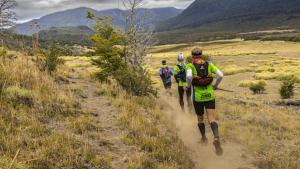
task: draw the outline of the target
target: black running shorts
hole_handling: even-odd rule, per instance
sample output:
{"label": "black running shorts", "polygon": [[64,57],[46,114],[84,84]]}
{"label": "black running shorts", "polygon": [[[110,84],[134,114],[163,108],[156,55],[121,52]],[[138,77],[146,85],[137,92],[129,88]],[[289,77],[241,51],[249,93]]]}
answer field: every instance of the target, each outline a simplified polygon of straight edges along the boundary
{"label": "black running shorts", "polygon": [[195,102],[195,100],[193,104],[194,104],[195,111],[198,116],[203,116],[205,111],[205,109],[215,109],[215,100],[211,100],[213,101],[199,102]]}
{"label": "black running shorts", "polygon": [[164,85],[165,89],[171,89],[172,83],[170,82],[165,84]]}

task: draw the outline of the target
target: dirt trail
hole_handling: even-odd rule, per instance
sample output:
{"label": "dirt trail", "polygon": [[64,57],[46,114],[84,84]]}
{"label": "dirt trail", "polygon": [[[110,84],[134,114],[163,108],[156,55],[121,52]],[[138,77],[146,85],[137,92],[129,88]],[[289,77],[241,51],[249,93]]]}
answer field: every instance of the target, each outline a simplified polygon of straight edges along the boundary
{"label": "dirt trail", "polygon": [[118,112],[114,109],[109,100],[105,99],[105,97],[100,96],[96,94],[99,88],[95,82],[91,80],[87,79],[80,78],[76,72],[74,72],[71,75],[69,87],[74,90],[81,90],[82,94],[80,101],[81,106],[84,111],[93,116],[93,118],[101,127],[100,133],[100,137],[95,138],[89,142],[93,142],[100,150],[99,155],[102,157],[106,157],[111,158],[111,169],[117,169],[126,168],[128,159],[136,150],[134,146],[125,145],[122,141],[123,133],[124,131],[119,127],[117,117]]}
{"label": "dirt trail", "polygon": [[250,156],[246,155],[241,146],[235,143],[229,142],[223,143],[224,152],[223,156],[216,156],[212,142],[213,137],[209,126],[206,122],[207,137],[209,137],[209,145],[202,145],[200,142],[200,134],[196,126],[197,122],[196,115],[192,113],[186,112],[182,112],[177,101],[177,98],[173,97],[166,96],[162,93],[161,100],[167,105],[164,111],[168,117],[178,129],[178,134],[188,149],[191,153],[192,158],[196,164],[196,169],[252,169],[256,168],[251,164]]}
{"label": "dirt trail", "polygon": [[[164,111],[171,121],[177,128],[179,137],[180,137],[191,154],[191,156],[196,165],[196,169],[252,169],[256,168],[251,163],[251,158],[245,154],[241,146],[235,143],[227,142],[223,144],[224,151],[224,155],[220,157],[215,154],[212,144],[212,135],[209,127],[207,124],[207,135],[209,138],[209,145],[201,145],[199,132],[196,126],[197,122],[196,117],[194,114],[187,112],[182,112],[177,101],[177,97],[169,97],[162,94],[161,101],[166,104]],[[127,158],[138,150],[125,144],[121,141],[122,135],[122,129],[119,128],[117,122],[117,112],[105,98],[97,95],[98,88],[96,83],[90,80],[79,78],[76,72],[72,72],[69,85],[71,89],[78,89],[82,91],[84,96],[81,100],[82,109],[94,116],[98,123],[101,124],[101,139],[96,141],[101,150],[100,155],[104,156],[108,156],[112,158],[112,162],[111,167],[115,169],[120,169],[126,167]]]}

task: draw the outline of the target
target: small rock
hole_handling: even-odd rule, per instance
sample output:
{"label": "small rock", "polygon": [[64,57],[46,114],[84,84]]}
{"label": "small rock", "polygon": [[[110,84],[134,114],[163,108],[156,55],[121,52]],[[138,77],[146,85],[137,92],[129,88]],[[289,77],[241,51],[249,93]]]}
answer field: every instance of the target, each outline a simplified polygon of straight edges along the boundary
{"label": "small rock", "polygon": [[241,154],[241,157],[244,159],[248,158],[247,157],[247,155],[243,154]]}
{"label": "small rock", "polygon": [[125,163],[129,162],[129,160],[127,156],[126,156],[121,160]]}
{"label": "small rock", "polygon": [[107,140],[102,140],[99,142],[99,146],[105,146],[113,144],[111,143]]}

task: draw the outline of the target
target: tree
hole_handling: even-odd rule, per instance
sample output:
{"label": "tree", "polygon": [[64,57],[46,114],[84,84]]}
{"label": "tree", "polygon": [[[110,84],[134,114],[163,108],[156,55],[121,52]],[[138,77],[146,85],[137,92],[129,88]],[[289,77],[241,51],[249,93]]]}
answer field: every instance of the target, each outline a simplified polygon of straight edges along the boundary
{"label": "tree", "polygon": [[126,22],[125,28],[128,31],[125,33],[124,46],[124,53],[125,63],[129,64],[136,73],[136,78],[141,81],[137,84],[143,85],[145,89],[150,91],[150,93],[157,93],[150,87],[153,83],[149,74],[145,68],[145,58],[147,55],[148,50],[154,43],[153,36],[153,32],[150,28],[145,26],[143,22],[147,18],[137,18],[137,9],[143,6],[145,0],[122,0],[124,6],[129,12]]}
{"label": "tree", "polygon": [[12,8],[16,6],[16,1],[14,0],[0,0],[0,29],[4,29],[10,27],[14,25],[14,21],[16,20],[15,15],[15,14],[12,10]]}
{"label": "tree", "polygon": [[95,31],[96,33],[91,38],[94,44],[95,49],[95,53],[100,56],[98,58],[93,60],[93,64],[97,65],[97,66],[102,69],[100,71],[96,73],[96,77],[100,80],[103,81],[107,81],[109,77],[111,77],[116,78],[118,74],[116,73],[118,72],[125,67],[125,63],[123,61],[123,57],[124,55],[123,50],[117,45],[122,45],[123,39],[123,37],[122,32],[113,27],[112,23],[111,18],[107,17],[98,17],[96,21]]}
{"label": "tree", "polygon": [[96,34],[92,38],[95,48],[95,54],[99,56],[98,58],[93,60],[93,63],[100,68],[100,71],[95,74],[97,79],[103,81],[107,81],[111,78],[117,81],[120,86],[129,93],[136,96],[143,96],[156,95],[156,91],[152,85],[153,83],[148,72],[144,68],[144,59],[146,55],[146,51],[147,47],[145,42],[147,41],[146,34],[142,34],[137,27],[135,23],[135,18],[136,8],[141,4],[142,0],[128,0],[126,3],[124,0],[124,7],[127,2],[130,8],[129,17],[129,29],[125,32],[120,30],[116,28],[112,25],[112,19],[109,17],[94,17],[94,15],[90,13],[86,14],[88,18],[92,19],[96,18],[96,27],[95,25]]}
{"label": "tree", "polygon": [[144,64],[145,58],[150,47],[155,44],[155,40],[153,38],[153,32],[150,27],[146,27],[143,22],[143,21],[147,19],[148,18],[137,18],[137,9],[143,6],[143,5],[145,1],[143,0],[122,0],[124,7],[129,11],[128,16],[126,20],[126,28],[127,30],[124,45],[125,61],[128,62],[134,67],[138,69],[141,69]]}

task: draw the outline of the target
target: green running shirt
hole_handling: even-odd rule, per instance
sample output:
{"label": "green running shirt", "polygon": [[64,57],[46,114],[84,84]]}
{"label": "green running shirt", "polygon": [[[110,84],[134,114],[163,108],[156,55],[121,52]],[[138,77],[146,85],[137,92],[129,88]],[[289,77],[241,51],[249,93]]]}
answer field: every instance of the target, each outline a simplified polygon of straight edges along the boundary
{"label": "green running shirt", "polygon": [[[198,86],[192,86],[193,90],[192,96],[193,100],[194,101],[199,102],[203,102],[210,101],[215,99],[215,94],[212,83],[209,85],[204,87]],[[218,69],[213,63],[209,63],[208,69],[208,73],[211,75],[215,74],[216,73]],[[197,76],[197,71],[194,65],[192,64],[188,64],[187,66],[187,70],[192,70],[193,78],[196,76]]]}

